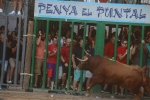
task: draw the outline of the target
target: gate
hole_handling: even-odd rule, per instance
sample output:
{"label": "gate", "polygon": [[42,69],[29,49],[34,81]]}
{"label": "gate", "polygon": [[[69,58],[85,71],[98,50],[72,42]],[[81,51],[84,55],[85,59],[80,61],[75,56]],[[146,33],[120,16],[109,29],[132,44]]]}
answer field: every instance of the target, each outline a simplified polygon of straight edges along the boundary
{"label": "gate", "polygon": [[[60,92],[71,93],[74,91],[70,90],[70,88],[71,83],[70,82],[70,78],[72,63],[71,65],[72,51],[73,41],[71,41],[70,49],[71,49],[70,53],[69,62],[69,67],[68,74],[67,78],[68,78],[67,86],[67,90],[62,90],[58,88],[59,83],[58,85],[59,77],[58,79],[59,72],[60,54],[60,42],[62,30],[63,23],[69,23],[71,26],[71,40],[73,40],[74,32],[74,25],[77,23],[79,23],[83,25],[84,26],[84,30],[83,45],[84,43],[82,50],[82,56],[84,56],[85,43],[85,39],[86,35],[88,29],[87,28],[91,25],[95,25],[96,27],[96,34],[95,51],[95,55],[99,55],[103,56],[104,54],[105,36],[105,29],[107,26],[110,30],[109,31],[111,34],[112,28],[115,28],[116,33],[115,34],[115,46],[114,59],[115,61],[117,56],[118,38],[119,28],[128,27],[129,31],[128,32],[128,46],[127,63],[129,66],[130,56],[131,37],[131,34],[135,26],[141,27],[142,34],[141,39],[142,41],[144,38],[144,34],[150,30],[147,30],[150,26],[149,24],[145,25],[141,24],[115,23],[111,22],[109,23],[97,21],[93,21],[71,20],[67,20],[67,22],[63,19],[57,19],[43,18],[39,18],[35,17],[34,20],[34,35],[37,36],[37,30],[42,28],[38,26],[42,26],[45,28],[46,32],[46,44],[45,46],[46,52],[48,47],[48,35],[50,32],[50,30],[54,24],[53,22],[57,23],[56,26],[58,25],[59,26],[58,41],[58,51],[57,56],[56,71],[56,75],[55,86],[54,90],[49,90],[49,92]],[[46,64],[47,52],[46,53],[45,51],[44,58],[44,68],[42,78],[42,84],[39,88],[43,89],[47,89],[46,86],[46,75],[47,77],[46,70]],[[36,44],[36,37],[35,37],[33,42],[32,57],[32,65],[31,74],[34,74],[35,59],[35,55],[36,49],[35,50]],[[83,78],[81,78],[80,81],[80,88],[78,92],[75,93],[85,94],[85,91],[82,91],[82,87],[83,83],[82,82]],[[93,89],[93,93],[97,93],[101,91],[101,87],[99,86],[95,86]],[[140,65],[142,68],[142,59],[141,61],[143,54],[143,45],[141,45],[140,56]],[[30,84],[30,89],[36,89],[33,87],[34,81],[34,77],[31,77]],[[114,95],[114,86],[112,89],[112,94],[109,95]],[[128,95],[127,90],[126,88],[125,91],[125,95]],[[42,20],[43,22],[45,24],[42,24]],[[83,70],[81,73],[82,73],[83,76]],[[145,100],[147,98],[143,99]],[[41,24],[43,25],[38,25]]]}

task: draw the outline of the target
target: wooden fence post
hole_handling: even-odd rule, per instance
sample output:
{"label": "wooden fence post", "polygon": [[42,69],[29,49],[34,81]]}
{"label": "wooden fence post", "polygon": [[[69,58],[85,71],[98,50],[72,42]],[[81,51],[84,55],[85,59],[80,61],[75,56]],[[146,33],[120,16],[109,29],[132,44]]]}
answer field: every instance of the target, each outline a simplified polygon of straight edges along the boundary
{"label": "wooden fence post", "polygon": [[[31,67],[31,63],[32,51],[32,47],[33,33],[33,21],[29,21],[28,26],[27,42],[26,49],[25,61],[24,72],[23,87],[24,90],[25,88],[25,91],[30,91],[29,88],[30,74]],[[29,75],[27,75],[28,73]]]}

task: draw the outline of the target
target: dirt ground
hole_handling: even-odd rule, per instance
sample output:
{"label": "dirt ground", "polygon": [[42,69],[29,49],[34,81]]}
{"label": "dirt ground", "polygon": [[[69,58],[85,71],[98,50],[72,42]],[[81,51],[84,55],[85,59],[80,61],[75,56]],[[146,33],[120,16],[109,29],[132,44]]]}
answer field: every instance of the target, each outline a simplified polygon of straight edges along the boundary
{"label": "dirt ground", "polygon": [[64,94],[48,93],[48,91],[41,91],[43,90],[39,91],[29,92],[20,91],[16,91],[10,90],[12,91],[8,90],[10,91],[6,90],[8,91],[0,91],[0,100],[130,100],[132,99],[119,98],[121,99],[116,98],[104,97],[101,95],[91,95],[90,97],[82,96],[84,95],[80,96],[68,95]]}

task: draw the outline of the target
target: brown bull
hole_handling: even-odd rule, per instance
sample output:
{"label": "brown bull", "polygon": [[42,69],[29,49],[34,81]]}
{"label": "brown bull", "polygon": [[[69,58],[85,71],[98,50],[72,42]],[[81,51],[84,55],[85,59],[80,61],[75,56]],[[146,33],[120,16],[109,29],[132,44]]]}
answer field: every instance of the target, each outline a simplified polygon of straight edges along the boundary
{"label": "brown bull", "polygon": [[88,89],[88,97],[91,93],[92,87],[97,84],[109,84],[120,85],[127,88],[131,92],[137,95],[136,96],[134,99],[135,100],[139,100],[139,99],[143,94],[140,90],[141,86],[142,87],[150,94],[149,77],[144,73],[145,67],[143,68],[138,67],[140,66],[130,66],[123,64],[120,63],[116,61],[111,61],[107,58],[103,57],[96,55],[98,56],[91,56],[87,55],[89,56],[85,56],[83,60],[76,58],[81,61],[78,67],[79,67],[80,70],[89,70],[93,75],[93,79],[91,83],[89,88]]}

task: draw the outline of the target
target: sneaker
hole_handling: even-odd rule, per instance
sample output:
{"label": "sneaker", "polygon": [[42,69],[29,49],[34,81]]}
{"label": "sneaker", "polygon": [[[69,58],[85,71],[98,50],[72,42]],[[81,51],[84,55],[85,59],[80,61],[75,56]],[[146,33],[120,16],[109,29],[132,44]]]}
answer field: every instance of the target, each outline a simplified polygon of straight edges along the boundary
{"label": "sneaker", "polygon": [[115,95],[118,95],[118,93],[115,93]]}
{"label": "sneaker", "polygon": [[106,91],[102,90],[101,89],[101,93],[104,93]]}
{"label": "sneaker", "polygon": [[2,11],[4,10],[0,9],[0,13],[4,12]]}
{"label": "sneaker", "polygon": [[17,15],[21,15],[21,13],[22,12],[18,11]]}
{"label": "sneaker", "polygon": [[101,93],[110,93],[107,89],[105,90],[101,90]]}
{"label": "sneaker", "polygon": [[15,11],[13,11],[8,14],[12,14],[11,15],[15,14]]}
{"label": "sneaker", "polygon": [[11,84],[12,84],[12,81],[9,81],[6,83]]}

